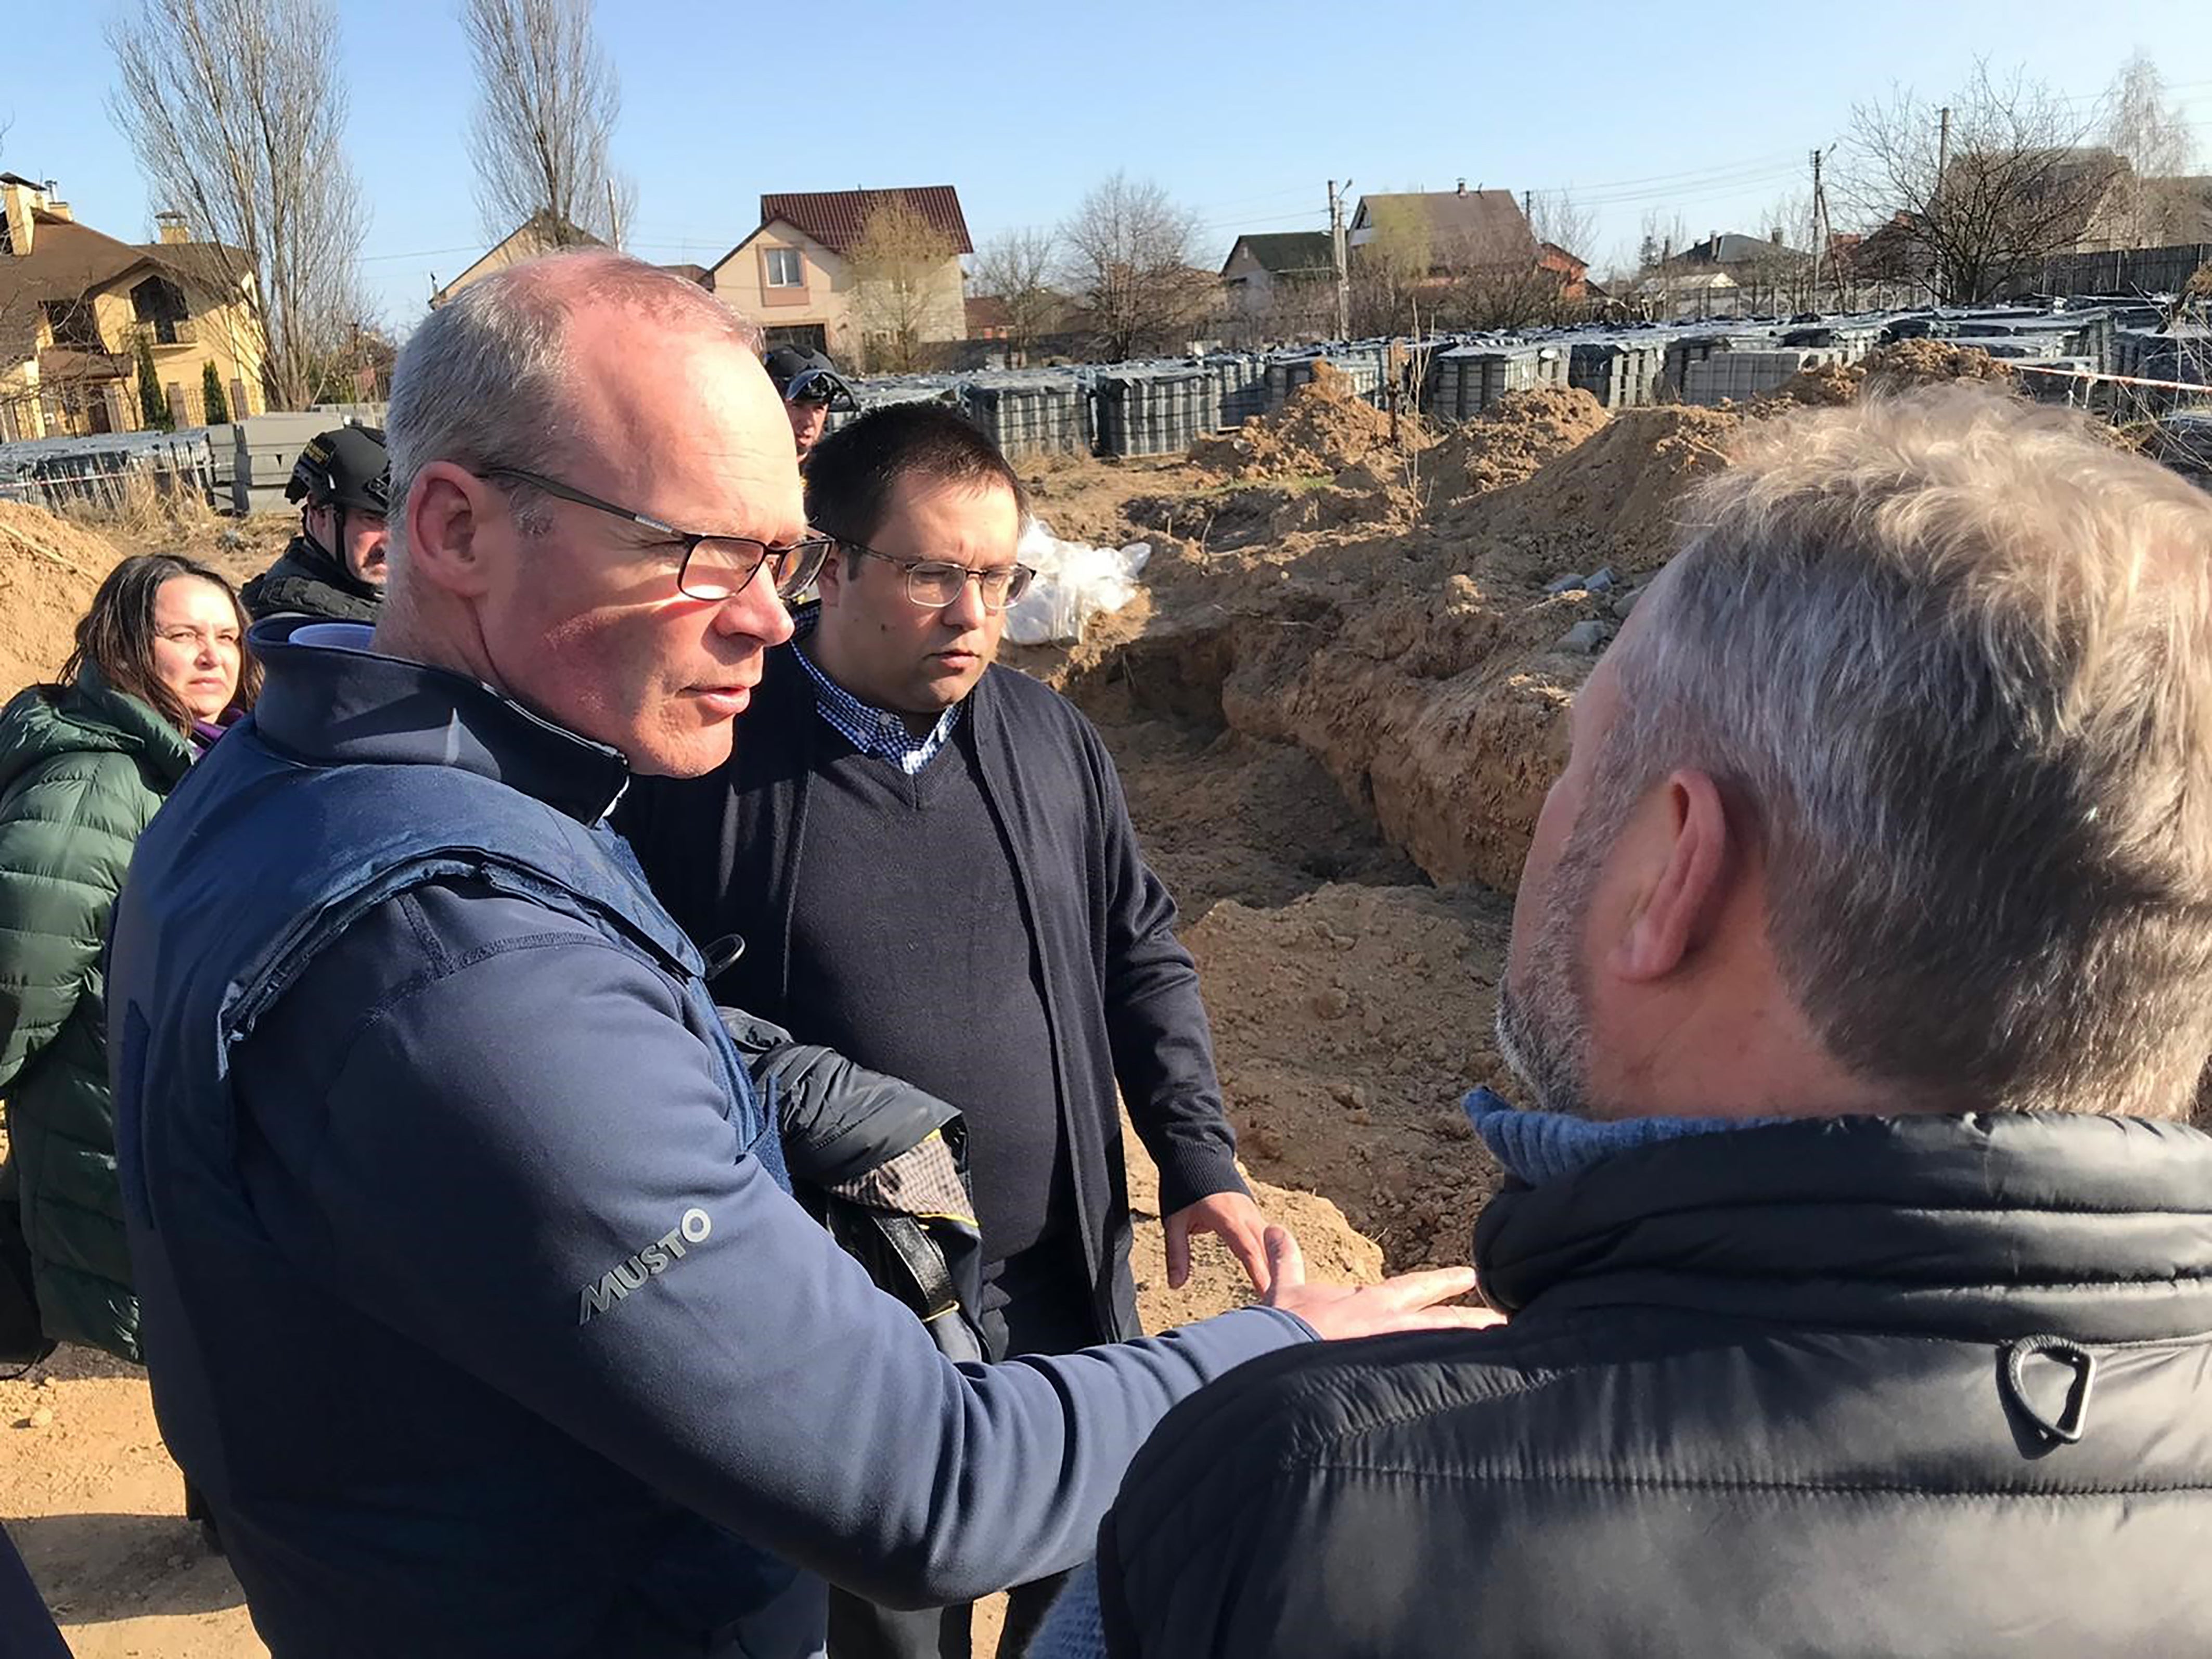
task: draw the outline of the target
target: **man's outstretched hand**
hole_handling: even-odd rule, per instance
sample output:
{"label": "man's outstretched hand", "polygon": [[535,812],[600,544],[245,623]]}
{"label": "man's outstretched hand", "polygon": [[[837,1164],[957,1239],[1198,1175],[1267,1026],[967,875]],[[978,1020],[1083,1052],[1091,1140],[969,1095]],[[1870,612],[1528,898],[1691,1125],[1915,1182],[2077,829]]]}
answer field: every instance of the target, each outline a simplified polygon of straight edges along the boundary
{"label": "man's outstretched hand", "polygon": [[1284,1227],[1270,1224],[1264,1234],[1271,1279],[1264,1304],[1296,1314],[1325,1340],[1340,1340],[1431,1328],[1478,1328],[1503,1322],[1503,1316],[1489,1309],[1437,1305],[1474,1291],[1477,1276],[1471,1267],[1441,1268],[1404,1273],[1370,1287],[1307,1284],[1302,1252],[1294,1237]]}
{"label": "man's outstretched hand", "polygon": [[1255,1292],[1264,1294],[1269,1287],[1269,1266],[1263,1239],[1265,1222],[1254,1200],[1244,1193],[1231,1191],[1212,1194],[1166,1217],[1164,1224],[1169,1288],[1180,1290],[1188,1279],[1191,1263],[1190,1238],[1195,1234],[1211,1232],[1221,1238],[1243,1269]]}

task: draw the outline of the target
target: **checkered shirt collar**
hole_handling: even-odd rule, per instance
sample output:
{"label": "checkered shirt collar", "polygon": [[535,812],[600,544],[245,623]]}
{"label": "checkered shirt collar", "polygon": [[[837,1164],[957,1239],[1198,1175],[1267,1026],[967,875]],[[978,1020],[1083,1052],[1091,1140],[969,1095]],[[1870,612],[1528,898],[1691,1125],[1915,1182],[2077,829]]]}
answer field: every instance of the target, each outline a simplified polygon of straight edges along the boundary
{"label": "checkered shirt collar", "polygon": [[805,647],[818,620],[818,611],[811,610],[795,619],[793,653],[816,686],[816,709],[824,721],[863,754],[890,763],[911,777],[924,769],[944,747],[957,729],[964,703],[948,708],[927,733],[917,738],[897,714],[867,705],[831,680],[812,659]]}

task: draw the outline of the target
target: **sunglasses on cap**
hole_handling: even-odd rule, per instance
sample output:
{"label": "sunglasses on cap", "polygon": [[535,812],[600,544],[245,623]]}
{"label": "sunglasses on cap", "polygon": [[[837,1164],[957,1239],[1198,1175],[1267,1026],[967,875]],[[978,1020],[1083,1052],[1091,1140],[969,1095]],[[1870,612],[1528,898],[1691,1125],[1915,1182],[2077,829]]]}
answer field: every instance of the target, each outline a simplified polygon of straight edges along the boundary
{"label": "sunglasses on cap", "polygon": [[858,407],[848,386],[835,371],[822,368],[809,368],[794,375],[783,389],[782,397],[787,403],[817,403],[842,410],[853,410]]}

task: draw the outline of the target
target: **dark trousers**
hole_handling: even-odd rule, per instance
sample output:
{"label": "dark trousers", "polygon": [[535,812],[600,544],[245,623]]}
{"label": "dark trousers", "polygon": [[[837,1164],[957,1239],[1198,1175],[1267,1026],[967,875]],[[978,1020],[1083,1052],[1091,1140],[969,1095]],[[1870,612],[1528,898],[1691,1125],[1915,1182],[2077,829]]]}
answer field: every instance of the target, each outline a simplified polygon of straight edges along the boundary
{"label": "dark trousers", "polygon": [[[1000,1358],[1073,1352],[1101,1341],[1080,1257],[1069,1247],[1045,1245],[988,1270],[982,1322],[994,1353]],[[887,1609],[834,1587],[830,1590],[827,1648],[831,1659],[971,1659],[972,1604],[915,1611]],[[998,1653],[1001,1659],[1019,1659],[1068,1576],[1062,1572],[1011,1589]]]}

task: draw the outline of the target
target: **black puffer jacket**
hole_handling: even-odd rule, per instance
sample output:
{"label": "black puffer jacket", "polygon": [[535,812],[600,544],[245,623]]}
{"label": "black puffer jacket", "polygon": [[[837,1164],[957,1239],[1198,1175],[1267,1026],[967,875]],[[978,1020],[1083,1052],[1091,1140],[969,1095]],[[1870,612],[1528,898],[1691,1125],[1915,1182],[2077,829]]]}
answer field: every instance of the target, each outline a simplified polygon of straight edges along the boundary
{"label": "black puffer jacket", "polygon": [[1506,1328],[1291,1351],[1256,1359],[1176,1409],[1138,1458],[1101,1535],[1100,1594],[1109,1650],[1116,1655],[1643,1656],[2199,1655],[2212,1646],[2212,1136],[2129,1119],[2017,1116],[1816,1120],[1680,1140],[1617,1155],[1568,1178],[1501,1194],[1481,1218],[1476,1247],[1488,1297],[1516,1316]]}
{"label": "black puffer jacket", "polygon": [[241,601],[254,621],[281,614],[305,614],[322,620],[375,623],[380,614],[383,588],[361,580],[305,535],[296,535],[269,570],[246,582],[240,591]]}

